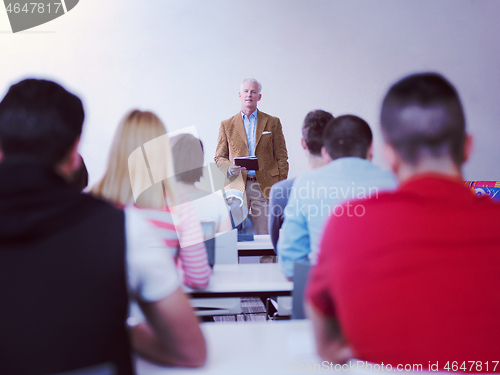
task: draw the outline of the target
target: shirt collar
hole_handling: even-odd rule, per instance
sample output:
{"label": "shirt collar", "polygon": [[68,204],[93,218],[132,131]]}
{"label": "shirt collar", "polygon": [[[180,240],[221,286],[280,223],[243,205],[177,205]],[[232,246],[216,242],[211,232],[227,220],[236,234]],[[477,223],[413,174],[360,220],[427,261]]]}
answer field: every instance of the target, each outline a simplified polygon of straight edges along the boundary
{"label": "shirt collar", "polygon": [[[257,118],[257,114],[258,110],[257,108],[250,116],[249,120],[255,119]],[[244,121],[247,116],[242,112],[241,113],[242,118]]]}

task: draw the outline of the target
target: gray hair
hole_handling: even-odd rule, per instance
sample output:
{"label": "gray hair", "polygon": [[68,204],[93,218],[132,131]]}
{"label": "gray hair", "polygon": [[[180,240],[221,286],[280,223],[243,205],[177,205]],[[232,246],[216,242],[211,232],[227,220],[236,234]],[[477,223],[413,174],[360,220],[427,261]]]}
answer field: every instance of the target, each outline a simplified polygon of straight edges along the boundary
{"label": "gray hair", "polygon": [[258,87],[258,92],[260,95],[262,88],[262,86],[260,82],[254,78],[246,78],[241,82],[240,87],[240,93],[243,89],[243,84],[244,82],[248,82],[257,83]]}

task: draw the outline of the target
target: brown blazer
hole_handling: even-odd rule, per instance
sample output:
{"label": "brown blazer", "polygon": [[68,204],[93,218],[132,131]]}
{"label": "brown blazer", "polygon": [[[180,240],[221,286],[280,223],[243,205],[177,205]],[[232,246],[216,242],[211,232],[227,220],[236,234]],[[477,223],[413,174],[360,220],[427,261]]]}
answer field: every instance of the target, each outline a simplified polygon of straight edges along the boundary
{"label": "brown blazer", "polygon": [[[279,118],[271,116],[259,110],[257,113],[257,117],[255,141],[255,155],[258,159],[259,169],[256,173],[257,180],[265,198],[269,200],[269,192],[273,184],[279,181],[287,178],[289,168],[288,157],[285,140]],[[230,164],[233,164],[234,157],[241,157],[249,155],[248,143],[244,125],[240,111],[236,115],[222,122],[220,127],[215,157],[214,159],[221,171],[227,176],[227,170]],[[238,176],[230,178],[228,182],[232,185],[235,180],[243,181],[243,189],[246,182],[246,172],[242,172],[241,178],[237,179]],[[239,186],[228,186],[235,188],[239,188]]]}

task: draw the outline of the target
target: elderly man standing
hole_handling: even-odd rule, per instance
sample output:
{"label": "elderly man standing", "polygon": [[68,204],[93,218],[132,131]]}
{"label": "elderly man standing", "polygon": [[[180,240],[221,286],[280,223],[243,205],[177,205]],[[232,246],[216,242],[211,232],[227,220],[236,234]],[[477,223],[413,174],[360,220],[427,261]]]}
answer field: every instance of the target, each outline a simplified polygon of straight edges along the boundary
{"label": "elderly man standing", "polygon": [[[239,95],[241,102],[241,111],[229,119],[222,121],[219,132],[216,154],[214,159],[221,171],[226,174],[229,181],[229,187],[239,189],[245,194],[248,207],[250,211],[249,216],[252,222],[252,231],[256,234],[268,234],[267,217],[269,192],[273,184],[287,178],[289,166],[286,146],[281,124],[279,118],[271,116],[257,109],[257,102],[261,100],[261,84],[255,79],[246,77],[241,84]],[[259,169],[255,171],[245,169],[234,164],[234,157],[254,156],[258,158]]]}

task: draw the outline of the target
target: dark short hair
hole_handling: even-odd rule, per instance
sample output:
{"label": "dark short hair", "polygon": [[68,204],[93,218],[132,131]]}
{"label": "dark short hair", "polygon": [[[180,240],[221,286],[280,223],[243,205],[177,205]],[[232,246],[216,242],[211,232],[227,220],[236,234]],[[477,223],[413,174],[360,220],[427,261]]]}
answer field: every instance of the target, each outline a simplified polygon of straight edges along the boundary
{"label": "dark short hair", "polygon": [[302,135],[305,141],[307,147],[310,153],[314,155],[320,155],[323,144],[323,132],[328,122],[334,118],[332,114],[328,112],[321,110],[315,110],[308,113],[305,118],[302,129]]}
{"label": "dark short hair", "polygon": [[365,159],[367,158],[368,151],[371,145],[373,138],[372,132],[368,124],[362,119],[353,115],[343,115],[331,120],[327,125],[323,134],[323,143],[328,153],[333,160],[344,157],[359,157]]}
{"label": "dark short hair", "polygon": [[76,188],[79,191],[83,191],[88,185],[88,180],[89,178],[88,171],[84,162],[83,158],[80,154],[79,156],[81,160],[80,165],[75,171],[74,169],[71,179],[72,186]]}
{"label": "dark short hair", "polygon": [[457,165],[461,165],[464,160],[465,122],[463,111],[458,94],[453,85],[442,76],[434,73],[423,73],[409,76],[399,81],[391,87],[383,102],[381,116],[381,127],[385,139],[405,161],[413,165],[417,164],[422,156],[426,155],[436,157],[450,156]]}
{"label": "dark short hair", "polygon": [[5,97],[0,103],[0,145],[5,157],[19,155],[36,157],[40,161],[54,166],[61,162],[81,134],[84,117],[84,112],[81,100],[76,96],[68,92],[61,86],[51,81],[28,79],[11,86]]}
{"label": "dark short hair", "polygon": [[193,184],[198,181],[199,181],[203,174],[204,157],[203,156],[203,144],[199,139],[190,134],[181,134],[172,138],[171,143],[176,180],[189,184]]}

